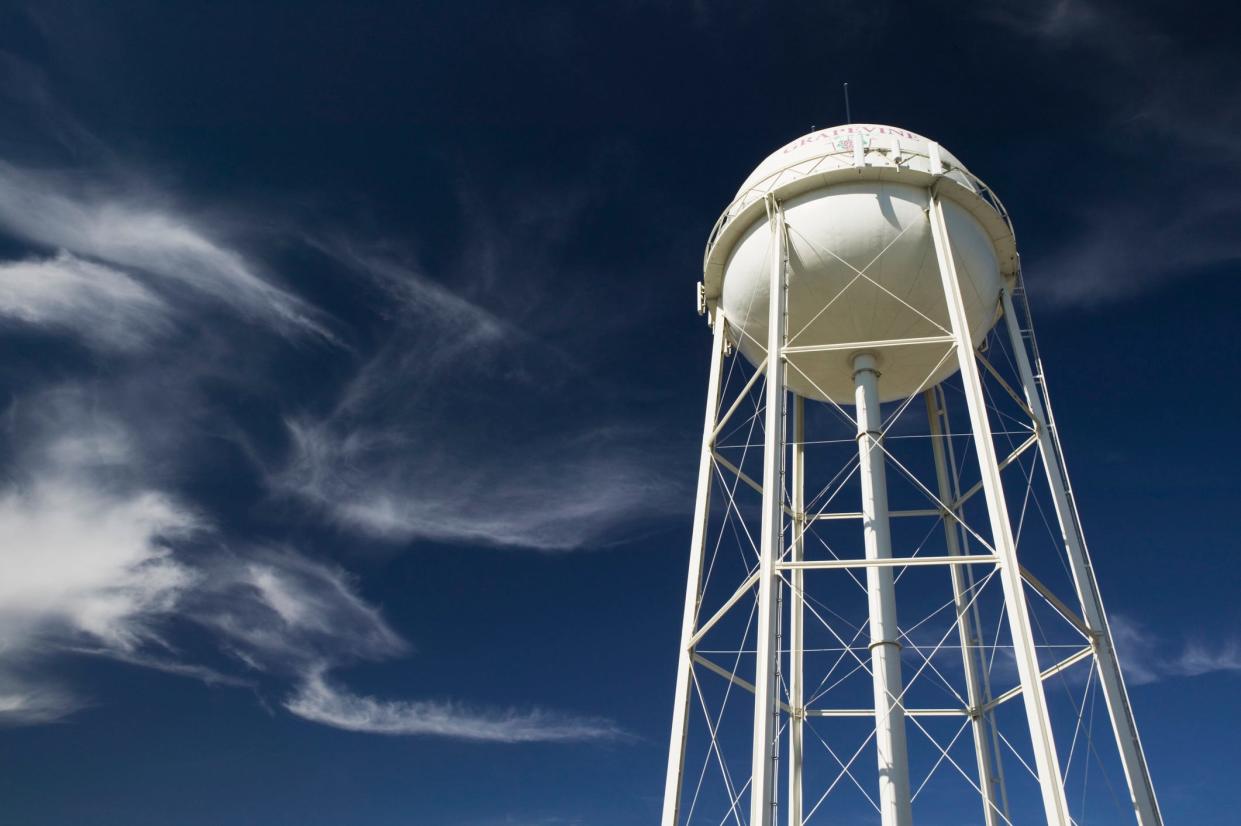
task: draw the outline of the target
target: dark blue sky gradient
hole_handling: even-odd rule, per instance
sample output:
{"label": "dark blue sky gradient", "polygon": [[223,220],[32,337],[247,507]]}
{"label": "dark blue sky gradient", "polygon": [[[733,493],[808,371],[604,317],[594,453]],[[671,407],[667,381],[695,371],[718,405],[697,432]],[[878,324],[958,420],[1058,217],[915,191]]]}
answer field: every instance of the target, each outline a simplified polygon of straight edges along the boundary
{"label": "dark blue sky gradient", "polygon": [[[637,826],[657,817],[662,785],[710,335],[692,301],[707,233],[743,178],[765,155],[803,132],[845,121],[839,84],[849,81],[854,120],[899,125],[941,141],[999,193],[1012,215],[1067,459],[1108,609],[1129,629],[1119,653],[1139,676],[1130,690],[1168,823],[1235,823],[1241,627],[1235,527],[1241,238],[1241,79],[1235,9],[1091,2],[795,4],[169,3],[9,3],[0,13],[0,520],[0,559],[22,570],[82,564],[23,542],[80,511],[82,552],[93,557],[94,519],[131,520],[137,557],[79,588],[36,599],[0,594],[0,698],[27,697],[0,717],[0,824],[358,824]],[[295,710],[317,674],[347,707],[422,719],[431,700],[457,733],[371,734]],[[117,286],[76,306],[16,278],[112,271]],[[463,736],[460,726],[517,719],[539,728],[531,743]],[[92,626],[83,607],[119,591],[130,607]],[[146,494],[168,505],[149,531],[131,509]],[[154,582],[159,563],[184,579]]]}

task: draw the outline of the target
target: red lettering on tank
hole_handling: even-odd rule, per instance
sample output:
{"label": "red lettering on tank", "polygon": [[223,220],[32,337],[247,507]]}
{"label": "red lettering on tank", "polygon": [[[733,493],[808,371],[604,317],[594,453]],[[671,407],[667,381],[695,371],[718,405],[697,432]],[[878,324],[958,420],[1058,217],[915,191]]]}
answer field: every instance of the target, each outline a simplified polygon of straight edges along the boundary
{"label": "red lettering on tank", "polygon": [[815,142],[827,141],[833,144],[836,149],[844,151],[853,150],[852,135],[858,135],[864,148],[871,144],[871,136],[875,134],[889,134],[910,139],[920,139],[917,135],[908,131],[885,126],[871,125],[849,125],[820,130],[804,136],[784,146],[780,153],[787,154]]}

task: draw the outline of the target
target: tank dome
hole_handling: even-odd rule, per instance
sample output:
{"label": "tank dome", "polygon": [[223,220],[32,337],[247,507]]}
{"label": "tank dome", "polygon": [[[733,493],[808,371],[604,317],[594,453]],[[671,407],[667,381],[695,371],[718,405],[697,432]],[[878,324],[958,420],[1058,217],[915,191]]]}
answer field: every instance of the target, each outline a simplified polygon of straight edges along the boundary
{"label": "tank dome", "polygon": [[938,187],[973,340],[979,344],[995,322],[1000,288],[1017,271],[1015,241],[1002,207],[954,156],[922,136],[895,127],[855,124],[812,132],[775,151],[746,179],[711,236],[705,261],[704,290],[707,306],[725,313],[731,342],[752,364],[762,362],[766,349],[772,237],[764,198],[774,194],[785,214],[788,250],[788,346],[793,347],[833,345],[840,349],[789,354],[788,388],[803,396],[845,404],[853,400],[852,357],[861,351],[874,352],[879,361],[881,399],[904,398],[944,380],[957,369],[944,342],[851,349],[840,345],[945,336],[950,327],[928,216],[929,187]]}

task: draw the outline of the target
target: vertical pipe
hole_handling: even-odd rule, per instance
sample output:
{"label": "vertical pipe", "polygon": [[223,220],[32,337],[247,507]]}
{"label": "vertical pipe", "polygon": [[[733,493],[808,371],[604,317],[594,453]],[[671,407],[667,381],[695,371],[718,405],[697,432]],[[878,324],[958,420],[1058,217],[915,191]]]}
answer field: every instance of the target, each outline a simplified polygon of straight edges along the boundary
{"label": "vertical pipe", "polygon": [[[883,826],[910,826],[912,818],[903,704],[899,633],[897,622],[893,569],[888,566],[869,566],[867,570],[870,634],[881,819]],[[882,424],[878,394],[878,374],[876,358],[865,352],[853,358],[865,550],[867,559],[891,558],[891,537],[884,454],[880,443]]]}
{"label": "vertical pipe", "polygon": [[[1008,815],[997,802],[998,780],[994,772],[984,707],[989,698],[982,679],[984,668],[979,662],[982,655],[981,642],[977,635],[975,603],[971,602],[973,581],[968,566],[952,565],[950,571],[957,618],[958,637],[962,654],[973,737],[986,826],[997,826]],[[948,457],[948,429],[946,425],[946,411],[941,404],[939,388],[935,387],[924,392],[940,501],[951,507],[960,495],[954,469],[950,468]],[[956,556],[962,553],[960,529],[956,521],[955,511],[942,513],[948,555]]]}
{"label": "vertical pipe", "polygon": [[[996,713],[993,708],[986,716],[990,737],[991,752],[993,756],[995,778],[998,783],[1000,809],[1007,820],[1010,810],[1007,794],[1003,755],[996,717]],[[944,444],[956,498],[961,497],[955,452],[952,440],[948,439]],[[989,671],[986,663],[982,662],[979,671],[984,698],[989,703],[993,697]],[[940,409],[943,413],[944,431],[951,433],[948,418],[946,397],[942,383],[935,388]],[[976,631],[983,628],[979,604],[975,600],[971,610],[973,625]],[[969,534],[964,530],[964,526],[960,524],[960,538],[963,552],[969,553]],[[973,583],[974,575],[972,566],[967,566],[967,582]],[[985,652],[980,652],[980,660],[985,656]]]}
{"label": "vertical pipe", "polygon": [[773,826],[775,804],[774,779],[776,716],[779,712],[777,700],[777,601],[775,591],[777,585],[776,564],[783,548],[784,435],[785,371],[783,352],[786,324],[786,236],[783,212],[773,198],[768,203],[772,236],[766,375],[766,394],[762,518],[758,589],[754,719],[753,728],[750,826]]}
{"label": "vertical pipe", "polygon": [[1027,403],[1033,416],[1041,456],[1084,619],[1092,633],[1091,640],[1095,662],[1128,785],[1131,801],[1140,826],[1162,826],[1162,819],[1099,592],[1097,583],[1072,501],[1066,472],[1037,387],[1010,292],[1007,288],[1002,291],[1003,316]]}
{"label": "vertical pipe", "polygon": [[[994,770],[995,778],[998,783],[1000,809],[1006,819],[1009,817],[1010,808],[1007,794],[1003,755],[996,717],[996,713],[993,708],[985,717],[989,728],[991,752],[994,759]],[[946,458],[950,472],[956,499],[960,498],[960,489],[955,452],[952,440],[948,439],[943,443],[946,450]],[[980,652],[980,667],[979,672],[984,699],[989,703],[993,697],[989,670],[985,661],[985,652]],[[942,383],[935,388],[945,431],[951,433],[948,419],[946,395]],[[973,625],[976,631],[983,628],[979,603],[975,600],[971,609]],[[969,535],[963,525],[959,525],[960,530],[959,534],[963,552],[969,553]],[[972,566],[966,566],[967,582],[973,583],[974,575]]]}
{"label": "vertical pipe", "polygon": [[725,328],[726,324],[722,311],[716,308],[713,326],[713,340],[695,506],[677,672],[673,714],[661,824],[665,826],[678,826],[689,711],[693,660],[690,642],[696,629],[699,604],[713,471],[712,438],[719,407],[723,357],[726,346]]}
{"label": "vertical pipe", "polygon": [[[790,583],[788,647],[789,651],[788,704],[792,710],[789,722],[789,759],[788,826],[802,826],[803,815],[802,778],[803,769],[804,685],[804,638],[803,634],[804,612],[804,571],[798,567],[788,571]],[[805,506],[804,397],[793,394],[793,441],[791,453],[791,506],[793,517],[790,561],[797,562],[804,560],[804,535],[806,528]]]}
{"label": "vertical pipe", "polygon": [[1008,621],[1040,786],[1045,817],[1049,826],[1070,826],[1070,818],[1019,567],[1014,539],[979,372],[941,202],[933,189],[928,191],[928,215],[952,332],[956,340],[957,361],[965,393],[990,523],[992,539],[1007,610]]}

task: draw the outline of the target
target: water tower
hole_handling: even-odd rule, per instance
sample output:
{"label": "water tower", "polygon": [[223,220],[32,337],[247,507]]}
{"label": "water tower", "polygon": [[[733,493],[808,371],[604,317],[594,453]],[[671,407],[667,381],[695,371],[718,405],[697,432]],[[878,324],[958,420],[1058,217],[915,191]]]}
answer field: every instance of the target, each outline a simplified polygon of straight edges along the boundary
{"label": "water tower", "polygon": [[[1076,511],[1029,317],[1011,222],[996,196],[953,155],[928,138],[890,126],[854,124],[813,132],[775,151],[747,178],[709,236],[698,302],[714,333],[662,822],[769,826],[774,823],[998,824],[1120,822],[1163,824]],[[1113,804],[1092,802],[1109,789]]]}

